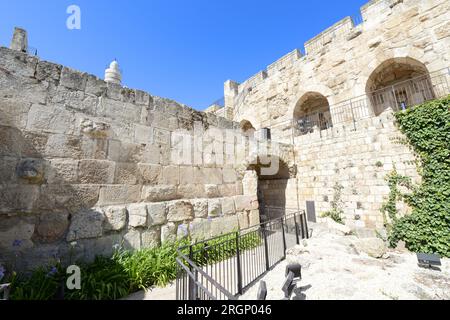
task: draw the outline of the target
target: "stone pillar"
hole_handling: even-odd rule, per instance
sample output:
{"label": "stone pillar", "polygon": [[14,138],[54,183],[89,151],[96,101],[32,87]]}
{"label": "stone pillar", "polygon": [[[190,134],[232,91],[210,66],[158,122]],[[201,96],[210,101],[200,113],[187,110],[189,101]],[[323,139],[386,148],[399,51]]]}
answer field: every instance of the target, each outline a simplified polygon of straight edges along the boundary
{"label": "stone pillar", "polygon": [[230,120],[233,120],[234,114],[234,100],[235,98],[238,94],[238,89],[239,83],[236,82],[231,80],[227,80],[224,85],[224,97],[225,113],[225,117]]}
{"label": "stone pillar", "polygon": [[27,33],[24,29],[16,27],[14,31],[13,37],[11,41],[10,48],[10,49],[23,52],[27,52],[28,50],[28,44]]}

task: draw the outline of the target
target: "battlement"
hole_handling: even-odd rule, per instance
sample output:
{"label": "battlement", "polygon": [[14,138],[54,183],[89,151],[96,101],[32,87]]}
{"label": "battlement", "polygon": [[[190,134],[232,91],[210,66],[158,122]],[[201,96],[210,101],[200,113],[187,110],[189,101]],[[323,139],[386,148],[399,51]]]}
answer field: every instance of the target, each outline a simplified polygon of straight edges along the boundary
{"label": "battlement", "polygon": [[[391,14],[396,6],[404,2],[404,0],[372,0],[360,8],[360,15],[362,16],[357,18],[348,16],[333,25],[304,43],[304,49],[295,49],[257,73],[239,85],[238,93],[244,93],[252,91],[254,87],[258,86],[267,78],[272,76],[277,73],[293,66],[299,61],[303,60],[309,56],[317,54],[327,47],[328,48],[338,41],[350,41],[363,32],[364,24],[372,22],[376,24],[380,17]],[[301,54],[305,51],[305,55]]]}

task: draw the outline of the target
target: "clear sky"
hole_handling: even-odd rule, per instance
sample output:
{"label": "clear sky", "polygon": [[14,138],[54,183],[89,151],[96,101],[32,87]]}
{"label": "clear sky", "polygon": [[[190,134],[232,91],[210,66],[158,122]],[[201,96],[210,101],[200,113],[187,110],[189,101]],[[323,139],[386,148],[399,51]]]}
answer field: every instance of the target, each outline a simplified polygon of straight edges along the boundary
{"label": "clear sky", "polygon": [[[9,46],[14,26],[26,28],[29,34],[29,45],[38,49],[41,59],[56,62],[103,78],[105,67],[116,57],[124,72],[124,85],[147,91],[152,94],[174,99],[200,110],[205,108],[223,96],[223,83],[228,79],[242,82],[293,49],[303,47],[303,43],[344,17],[359,15],[359,9],[367,0],[191,0],[70,0],[0,0],[0,45]],[[74,4],[81,8],[81,30],[70,30],[66,27],[67,7]]]}

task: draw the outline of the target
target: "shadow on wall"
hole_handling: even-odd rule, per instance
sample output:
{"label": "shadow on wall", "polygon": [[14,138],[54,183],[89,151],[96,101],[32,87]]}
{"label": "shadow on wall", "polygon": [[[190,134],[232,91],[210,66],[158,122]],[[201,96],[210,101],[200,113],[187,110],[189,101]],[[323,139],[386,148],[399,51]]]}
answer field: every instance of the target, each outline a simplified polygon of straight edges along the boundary
{"label": "shadow on wall", "polygon": [[[76,169],[77,161],[54,158],[48,160],[45,156],[52,135],[21,130],[13,126],[16,119],[12,119],[8,107],[18,107],[5,99],[1,99],[0,105],[0,262],[16,270],[29,270],[38,265],[55,263],[58,259],[65,265],[80,259],[90,261],[97,255],[112,255],[114,244],[123,244],[126,249],[132,245],[125,236],[128,230],[103,232],[105,221],[104,213],[93,209],[98,200],[100,186],[93,184],[77,184]],[[75,149],[79,148],[80,139],[75,137],[70,141],[65,141]],[[83,239],[73,243],[81,235]]]}

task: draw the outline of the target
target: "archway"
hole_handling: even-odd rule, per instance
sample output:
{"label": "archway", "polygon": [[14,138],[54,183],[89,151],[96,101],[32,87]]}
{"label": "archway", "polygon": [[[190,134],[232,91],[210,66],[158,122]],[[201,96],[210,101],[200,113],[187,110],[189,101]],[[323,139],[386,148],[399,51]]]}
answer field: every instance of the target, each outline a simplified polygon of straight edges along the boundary
{"label": "archway", "polygon": [[299,135],[310,133],[316,130],[324,130],[333,126],[332,121],[329,102],[325,96],[317,92],[308,92],[299,99],[295,107],[293,116],[294,120],[296,134]]}
{"label": "archway", "polygon": [[374,115],[378,116],[386,110],[390,108],[396,111],[404,109],[410,106],[422,103],[435,98],[428,70],[424,64],[412,58],[394,58],[385,61],[374,70],[369,77],[366,86],[366,92],[370,100]]}
{"label": "archway", "polygon": [[240,123],[240,126],[242,134],[249,137],[254,137],[254,134],[256,130],[250,121],[246,120],[242,120]]}
{"label": "archway", "polygon": [[249,179],[254,179],[257,181],[248,181],[254,187],[258,197],[260,216],[262,221],[273,219],[282,216],[286,213],[286,190],[288,182],[290,178],[290,171],[288,166],[281,158],[274,156],[259,156],[256,161],[248,166],[246,176]]}

